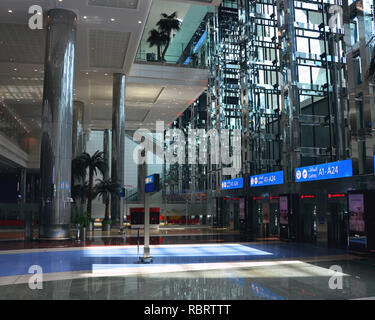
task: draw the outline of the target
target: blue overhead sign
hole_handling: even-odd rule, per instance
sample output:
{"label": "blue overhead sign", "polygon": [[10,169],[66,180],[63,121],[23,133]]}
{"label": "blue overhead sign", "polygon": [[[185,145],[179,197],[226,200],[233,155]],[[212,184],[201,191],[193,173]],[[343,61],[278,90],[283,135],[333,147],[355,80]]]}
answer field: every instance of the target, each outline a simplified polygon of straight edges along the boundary
{"label": "blue overhead sign", "polygon": [[264,174],[256,175],[250,177],[250,187],[254,187],[272,185],[283,184],[284,182],[283,175],[283,171],[279,171],[275,172],[269,173]]}
{"label": "blue overhead sign", "polygon": [[353,175],[352,164],[352,160],[346,160],[328,163],[310,166],[298,168],[295,169],[295,182],[301,182],[318,180],[331,179],[350,177]]}
{"label": "blue overhead sign", "polygon": [[221,190],[223,190],[238,189],[243,188],[243,178],[235,178],[237,179],[226,180],[221,182]]}

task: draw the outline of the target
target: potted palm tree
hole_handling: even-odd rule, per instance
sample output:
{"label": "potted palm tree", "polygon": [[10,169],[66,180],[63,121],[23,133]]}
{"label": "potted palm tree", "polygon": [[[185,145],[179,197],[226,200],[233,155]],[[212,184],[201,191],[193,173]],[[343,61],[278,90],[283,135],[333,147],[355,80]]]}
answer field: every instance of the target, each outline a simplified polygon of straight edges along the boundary
{"label": "potted palm tree", "polygon": [[80,212],[84,212],[84,205],[87,199],[88,189],[88,183],[86,182],[82,184],[73,184],[71,190],[71,195],[74,201],[74,207],[73,205],[74,210],[72,212],[72,216],[74,216]]}
{"label": "potted palm tree", "polygon": [[72,159],[71,172],[71,182],[72,186],[71,191],[71,197],[73,198],[74,202],[72,206],[72,217],[75,217],[78,213],[84,211],[84,204],[87,199],[87,195],[88,185],[85,181],[86,179],[86,169],[83,163],[79,157]]}
{"label": "potted palm tree", "polygon": [[166,35],[167,39],[162,55],[161,59],[165,62],[165,56],[171,42],[171,39],[172,31],[179,31],[181,27],[181,22],[177,17],[177,12],[175,12],[169,15],[165,13],[161,14],[162,18],[157,23],[158,29],[159,27],[159,32],[161,32]]}
{"label": "potted palm tree", "polygon": [[87,216],[86,212],[78,212],[78,213],[74,220],[75,223],[77,228],[77,237],[78,238],[83,241],[85,241],[86,237],[86,231],[90,220]]}
{"label": "potted palm tree", "polygon": [[98,179],[98,181],[99,181],[95,187],[95,195],[105,200],[105,217],[102,223],[103,227],[103,231],[109,231],[110,229],[111,224],[110,215],[110,210],[109,206],[110,202],[110,196],[113,195],[120,196],[120,188],[121,188],[120,184],[116,183],[109,179],[106,179],[102,180]]}
{"label": "potted palm tree", "polygon": [[166,44],[168,39],[166,34],[162,32],[155,29],[152,29],[149,33],[149,38],[148,36],[147,42],[149,43],[150,47],[156,46],[157,48],[157,61],[161,61],[161,50],[162,46]]}
{"label": "potted palm tree", "polygon": [[77,159],[87,171],[87,167],[89,171],[89,179],[87,193],[87,215],[90,221],[90,225],[92,225],[91,219],[92,211],[92,201],[94,197],[94,187],[93,183],[94,179],[94,174],[96,175],[98,170],[103,177],[108,166],[104,156],[104,152],[96,151],[92,156],[85,152],[81,155]]}

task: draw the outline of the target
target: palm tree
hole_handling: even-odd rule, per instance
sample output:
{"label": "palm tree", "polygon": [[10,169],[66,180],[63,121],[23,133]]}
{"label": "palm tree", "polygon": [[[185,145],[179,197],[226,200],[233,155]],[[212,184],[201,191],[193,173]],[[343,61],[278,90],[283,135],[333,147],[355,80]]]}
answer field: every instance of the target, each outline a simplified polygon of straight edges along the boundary
{"label": "palm tree", "polygon": [[160,32],[164,33],[167,37],[167,41],[164,49],[162,53],[162,58],[163,62],[165,59],[165,55],[169,47],[171,40],[171,35],[172,31],[179,31],[181,27],[181,22],[177,18],[177,12],[175,12],[169,15],[165,13],[161,14],[162,18],[157,22],[157,26],[159,27]]}
{"label": "palm tree", "polygon": [[108,166],[106,161],[104,157],[104,152],[97,151],[91,156],[85,152],[80,156],[79,156],[77,161],[85,168],[85,170],[89,169],[89,179],[87,195],[87,216],[91,219],[92,203],[93,195],[94,197],[93,190],[93,186],[94,174],[96,175],[98,169],[103,176]]}
{"label": "palm tree", "polygon": [[148,33],[150,34],[147,40],[147,41],[150,45],[150,48],[154,46],[158,47],[157,48],[157,51],[158,61],[161,61],[161,50],[162,46],[166,44],[168,40],[168,38],[166,34],[162,32],[155,29],[153,29]]}
{"label": "palm tree", "polygon": [[109,211],[109,203],[110,197],[111,195],[115,195],[120,196],[120,188],[121,188],[120,184],[113,182],[109,179],[105,180],[98,179],[99,183],[95,186],[94,191],[95,195],[100,197],[99,198],[105,199],[105,219],[103,220],[107,221],[110,220]]}
{"label": "palm tree", "polygon": [[[72,187],[71,191],[71,195],[74,200],[76,204],[76,210],[80,211],[78,212],[83,212],[83,208],[84,204],[87,199],[88,195],[88,182],[81,184],[74,184]],[[78,205],[79,202],[79,207]]]}
{"label": "palm tree", "polygon": [[[75,157],[77,158],[72,159],[71,172],[71,182],[72,186],[71,191],[71,195],[75,202],[75,207],[77,211],[83,212],[83,205],[87,198],[87,191],[88,187],[87,183],[85,183],[87,171],[84,163],[80,157]],[[79,207],[78,205],[79,202]]]}

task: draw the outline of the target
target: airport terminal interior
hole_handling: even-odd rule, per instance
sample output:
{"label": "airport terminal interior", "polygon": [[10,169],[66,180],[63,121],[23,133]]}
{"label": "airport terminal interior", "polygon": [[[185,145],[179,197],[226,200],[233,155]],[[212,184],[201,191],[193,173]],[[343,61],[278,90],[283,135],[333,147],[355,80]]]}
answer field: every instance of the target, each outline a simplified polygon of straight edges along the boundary
{"label": "airport terminal interior", "polygon": [[375,300],[375,101],[375,0],[0,0],[0,300],[319,300]]}

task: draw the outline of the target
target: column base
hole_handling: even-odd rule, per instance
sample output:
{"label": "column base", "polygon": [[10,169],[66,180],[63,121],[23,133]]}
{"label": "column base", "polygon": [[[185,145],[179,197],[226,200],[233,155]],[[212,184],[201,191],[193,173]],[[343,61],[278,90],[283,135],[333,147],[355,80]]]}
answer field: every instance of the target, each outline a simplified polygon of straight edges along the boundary
{"label": "column base", "polygon": [[39,240],[68,240],[72,238],[70,234],[70,225],[68,224],[63,224],[59,225],[53,224],[55,225],[40,225],[39,230]]}
{"label": "column base", "polygon": [[138,263],[141,264],[149,264],[153,262],[153,258],[149,256],[150,257],[139,257],[139,259]]}

